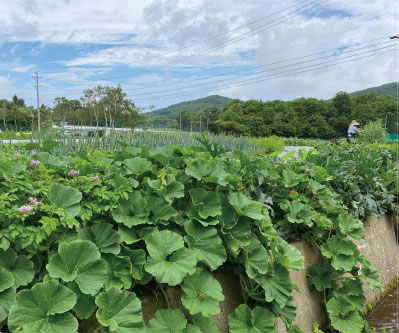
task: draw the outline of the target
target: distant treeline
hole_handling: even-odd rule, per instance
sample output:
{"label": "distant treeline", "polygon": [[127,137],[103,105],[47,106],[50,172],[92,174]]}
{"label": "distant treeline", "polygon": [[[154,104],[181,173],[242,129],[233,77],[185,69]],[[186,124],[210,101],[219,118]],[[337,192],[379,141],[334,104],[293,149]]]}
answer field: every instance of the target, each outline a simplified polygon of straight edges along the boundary
{"label": "distant treeline", "polygon": [[[92,89],[87,89],[83,91],[82,97],[78,100],[70,100],[64,97],[58,97],[54,99],[54,107],[50,107],[43,105],[40,108],[40,121],[42,127],[54,125],[61,125],[67,123],[73,125],[84,125],[114,127],[134,127],[144,122],[144,116],[139,113],[140,111],[131,100],[127,98],[121,87],[98,86]],[[10,102],[4,99],[0,101],[0,128],[7,129],[11,129],[16,131],[33,129],[37,127],[37,111],[32,107],[25,106],[25,101],[15,95]]]}
{"label": "distant treeline", "polygon": [[373,93],[353,97],[345,92],[339,92],[332,100],[322,100],[311,98],[302,98],[291,101],[282,101],[278,100],[265,102],[254,100],[245,101],[234,100],[219,110],[216,120],[209,122],[209,128],[212,132],[259,137],[274,135],[285,137],[316,138],[329,139],[346,135],[349,122],[354,119],[362,124],[366,124],[370,121],[381,120],[384,125],[386,121],[388,132],[395,133],[397,126],[396,120],[397,102],[393,97],[386,95],[377,96]]}

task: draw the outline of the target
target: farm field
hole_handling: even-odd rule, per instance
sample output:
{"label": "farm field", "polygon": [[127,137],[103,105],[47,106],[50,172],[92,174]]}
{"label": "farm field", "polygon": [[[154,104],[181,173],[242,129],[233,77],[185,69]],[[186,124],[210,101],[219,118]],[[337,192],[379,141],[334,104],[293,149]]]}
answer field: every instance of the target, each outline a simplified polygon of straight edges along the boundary
{"label": "farm field", "polygon": [[[229,331],[235,333],[250,331],[273,332],[276,316],[283,321],[289,332],[302,332],[295,324],[295,307],[291,293],[298,288],[289,278],[289,272],[301,270],[305,266],[300,252],[287,243],[292,239],[302,238],[320,250],[323,260],[307,269],[309,285],[325,294],[325,306],[329,315],[329,329],[341,332],[369,332],[362,310],[365,303],[360,276],[373,288],[382,288],[376,269],[360,254],[353,240],[363,239],[362,219],[368,215],[380,215],[395,210],[398,169],[395,149],[366,144],[319,147],[317,151],[301,151],[298,158],[259,155],[256,146],[247,140],[228,137],[204,137],[182,143],[177,137],[151,134],[152,140],[142,135],[137,143],[108,138],[65,143],[48,140],[39,147],[0,153],[0,320],[4,326],[2,330],[36,332],[75,332],[90,318],[99,332],[218,332],[220,328],[212,317],[220,312],[219,302],[226,298],[214,273],[230,272],[231,266],[241,286],[243,301],[228,318]],[[152,320],[143,321],[142,299],[153,295],[164,300],[165,308],[158,310]],[[181,291],[181,306],[170,303],[167,291],[173,287]]]}

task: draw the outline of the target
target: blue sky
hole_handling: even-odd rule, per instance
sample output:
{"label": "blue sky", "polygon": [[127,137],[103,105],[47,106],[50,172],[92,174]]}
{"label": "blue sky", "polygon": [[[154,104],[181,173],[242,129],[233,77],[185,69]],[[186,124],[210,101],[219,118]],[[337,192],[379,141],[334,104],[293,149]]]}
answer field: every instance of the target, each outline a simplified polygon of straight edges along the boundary
{"label": "blue sky", "polygon": [[[11,3],[0,2],[0,97],[9,99],[15,94],[25,99],[28,105],[35,105],[33,72],[38,71],[40,75],[40,94],[42,103],[52,106],[55,97],[80,98],[84,89],[99,85],[121,85],[127,94],[138,106],[145,108],[152,104],[159,108],[183,101],[218,94],[239,99],[292,99],[300,97],[330,98],[339,90],[352,91],[391,82],[396,80],[396,53],[392,51],[396,44],[387,42],[388,36],[397,33],[396,19],[391,10],[397,6],[395,0],[354,0],[349,3],[343,0],[317,1],[270,1],[252,0],[238,3],[234,0],[157,0],[139,1],[117,0],[97,0],[95,9],[89,0],[16,0]],[[322,61],[332,63],[313,67]],[[336,66],[329,65],[342,61]],[[352,51],[354,56],[348,58]]]}

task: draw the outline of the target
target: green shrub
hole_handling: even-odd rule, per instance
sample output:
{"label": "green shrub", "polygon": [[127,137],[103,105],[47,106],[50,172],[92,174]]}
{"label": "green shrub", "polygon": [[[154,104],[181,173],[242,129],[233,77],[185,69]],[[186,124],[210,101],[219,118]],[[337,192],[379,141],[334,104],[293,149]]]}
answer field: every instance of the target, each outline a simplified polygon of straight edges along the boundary
{"label": "green shrub", "polygon": [[359,141],[361,142],[374,143],[385,143],[386,141],[386,131],[383,127],[382,123],[380,120],[376,120],[378,121],[370,122],[364,126],[364,132],[360,133],[359,134]]}
{"label": "green shrub", "polygon": [[312,147],[316,146],[321,143],[325,143],[329,141],[327,140],[318,139],[306,138],[288,137],[286,138],[282,138],[282,139],[287,146],[312,146]]}
{"label": "green shrub", "polygon": [[258,138],[251,139],[252,143],[253,142],[258,146],[261,153],[268,154],[275,153],[277,154],[285,150],[285,144],[283,140],[278,137],[274,136],[270,136],[272,137]]}

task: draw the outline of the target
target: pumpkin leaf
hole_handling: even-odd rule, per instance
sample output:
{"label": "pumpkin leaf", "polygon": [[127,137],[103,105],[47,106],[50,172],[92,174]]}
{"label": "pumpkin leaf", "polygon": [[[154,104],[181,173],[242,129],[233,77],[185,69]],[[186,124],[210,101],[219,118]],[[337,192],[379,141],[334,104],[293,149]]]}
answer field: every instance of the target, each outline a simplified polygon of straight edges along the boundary
{"label": "pumpkin leaf", "polygon": [[98,307],[96,314],[96,316],[100,324],[104,326],[109,327],[110,331],[113,331],[121,333],[139,333],[143,331],[143,322],[141,310],[141,303],[134,292],[122,290],[116,287],[112,287],[108,291],[100,293],[96,298],[95,302]]}
{"label": "pumpkin leaf", "polygon": [[182,333],[185,328],[186,328],[187,322],[181,310],[177,309],[162,309],[157,311],[155,317],[150,320],[148,326],[146,326],[146,332],[151,333],[155,332],[172,333]]}
{"label": "pumpkin leaf", "polygon": [[268,310],[264,308],[258,306],[251,310],[246,304],[241,304],[233,313],[229,315],[229,319],[228,321],[230,328],[230,333],[276,333],[274,326],[275,319],[273,314]]}
{"label": "pumpkin leaf", "polygon": [[61,208],[65,210],[67,218],[73,218],[80,213],[80,206],[79,204],[82,198],[82,193],[78,190],[74,188],[67,186],[59,184],[54,184],[50,186],[48,197],[51,203],[57,207],[57,208]]}
{"label": "pumpkin leaf", "polygon": [[101,256],[95,244],[90,241],[84,240],[76,240],[69,243],[61,243],[59,246],[58,253],[50,257],[49,262],[46,267],[51,277],[56,278],[60,278],[66,282],[76,281],[82,293],[94,295],[104,286],[106,271],[106,265],[104,260],[100,258]]}
{"label": "pumpkin leaf", "polygon": [[203,316],[207,317],[218,314],[220,312],[219,301],[225,300],[222,291],[222,289],[218,281],[212,277],[210,273],[200,268],[197,268],[194,274],[186,276],[181,287],[185,293],[181,296],[182,304],[193,314],[201,313]]}
{"label": "pumpkin leaf", "polygon": [[[6,251],[0,250],[0,266],[12,274],[13,279],[15,288],[17,288],[20,286],[25,286],[33,280],[34,272],[33,267],[33,263],[24,255],[17,255],[13,249],[10,248]],[[4,279],[0,279],[1,282]]]}
{"label": "pumpkin leaf", "polygon": [[30,289],[26,289],[19,292],[16,296],[16,300],[10,311],[8,319],[8,325],[14,331],[20,328],[23,332],[40,333],[76,333],[78,326],[77,320],[68,311],[72,309],[76,303],[76,296],[73,291],[64,286],[60,285],[57,280],[50,280],[46,282],[36,284]]}

